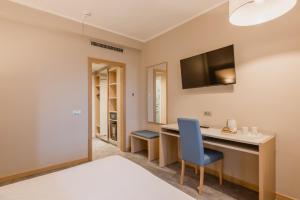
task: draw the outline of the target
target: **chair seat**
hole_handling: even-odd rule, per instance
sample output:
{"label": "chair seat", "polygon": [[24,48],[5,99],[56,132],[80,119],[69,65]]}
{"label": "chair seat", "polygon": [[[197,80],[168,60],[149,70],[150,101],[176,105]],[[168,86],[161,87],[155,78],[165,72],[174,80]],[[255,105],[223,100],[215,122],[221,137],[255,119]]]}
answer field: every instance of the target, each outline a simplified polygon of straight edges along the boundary
{"label": "chair seat", "polygon": [[224,158],[224,157],[223,153],[215,150],[205,148],[204,151],[204,165],[208,165],[213,163]]}
{"label": "chair seat", "polygon": [[159,137],[159,134],[156,132],[146,130],[142,130],[140,131],[135,131],[131,133],[134,135],[135,135],[148,139],[153,139]]}

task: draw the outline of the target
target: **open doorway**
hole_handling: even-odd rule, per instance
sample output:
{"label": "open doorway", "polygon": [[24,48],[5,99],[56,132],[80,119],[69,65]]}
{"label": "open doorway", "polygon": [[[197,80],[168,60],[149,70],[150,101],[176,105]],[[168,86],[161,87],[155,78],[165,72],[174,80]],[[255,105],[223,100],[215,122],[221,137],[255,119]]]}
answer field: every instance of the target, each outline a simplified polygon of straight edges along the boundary
{"label": "open doorway", "polygon": [[[125,119],[124,115],[125,95],[125,64],[123,63],[116,62],[93,58],[89,58],[89,130],[89,160],[93,160],[93,151],[97,151],[93,145],[106,143],[105,146],[108,144],[114,146],[122,151],[126,151],[125,130]],[[96,148],[100,148],[105,145],[97,145]]]}

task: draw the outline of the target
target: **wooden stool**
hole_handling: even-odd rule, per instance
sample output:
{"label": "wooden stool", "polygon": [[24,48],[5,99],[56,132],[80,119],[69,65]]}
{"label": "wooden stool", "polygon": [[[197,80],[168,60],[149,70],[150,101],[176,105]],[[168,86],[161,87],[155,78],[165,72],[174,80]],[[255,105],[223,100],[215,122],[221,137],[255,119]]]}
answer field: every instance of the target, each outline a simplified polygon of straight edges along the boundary
{"label": "wooden stool", "polygon": [[141,130],[143,131],[137,131],[133,132],[130,134],[131,138],[131,153],[135,153],[143,150],[148,149],[148,161],[152,161],[153,160],[158,159],[159,155],[159,134],[156,132],[145,130]]}

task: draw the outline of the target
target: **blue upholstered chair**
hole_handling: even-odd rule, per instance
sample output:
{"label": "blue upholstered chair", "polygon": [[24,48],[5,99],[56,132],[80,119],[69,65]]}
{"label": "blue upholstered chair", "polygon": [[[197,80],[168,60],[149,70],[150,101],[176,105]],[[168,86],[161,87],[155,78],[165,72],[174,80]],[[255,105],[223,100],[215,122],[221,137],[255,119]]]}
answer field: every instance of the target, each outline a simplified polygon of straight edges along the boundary
{"label": "blue upholstered chair", "polygon": [[[204,172],[204,167],[213,163],[215,163],[218,165],[219,179],[219,183],[222,184],[223,159],[223,153],[221,152],[205,148],[204,149],[199,120],[191,119],[178,118],[178,122],[180,134],[180,139],[182,162],[181,175],[180,180],[180,184],[183,184],[184,175],[185,171],[185,162],[193,164],[200,167],[200,180],[199,193],[203,192]],[[196,173],[198,168],[196,167]]]}

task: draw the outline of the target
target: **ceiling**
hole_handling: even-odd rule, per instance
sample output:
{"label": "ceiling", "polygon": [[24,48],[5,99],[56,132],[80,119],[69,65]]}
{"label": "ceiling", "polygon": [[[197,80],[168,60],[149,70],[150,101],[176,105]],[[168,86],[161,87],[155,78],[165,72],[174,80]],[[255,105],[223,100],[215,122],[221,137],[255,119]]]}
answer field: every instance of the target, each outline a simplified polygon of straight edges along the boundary
{"label": "ceiling", "polygon": [[91,12],[92,16],[86,18],[85,23],[96,27],[102,29],[125,36],[129,38],[144,42],[148,41],[184,23],[226,2],[228,0],[74,0],[10,0],[13,2],[19,3],[30,7],[44,11],[70,19],[80,22],[82,22],[84,16],[83,14],[86,9]]}

